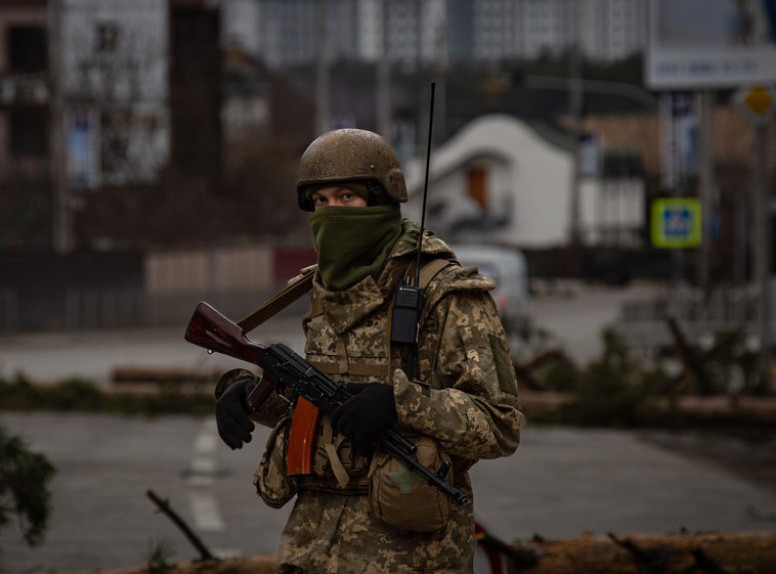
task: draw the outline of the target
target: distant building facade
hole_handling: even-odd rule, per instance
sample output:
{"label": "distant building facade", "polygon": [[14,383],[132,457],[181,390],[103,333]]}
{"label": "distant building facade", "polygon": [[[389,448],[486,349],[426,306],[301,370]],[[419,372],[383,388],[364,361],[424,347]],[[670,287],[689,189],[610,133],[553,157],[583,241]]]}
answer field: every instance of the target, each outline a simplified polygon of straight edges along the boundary
{"label": "distant building facade", "polygon": [[236,42],[274,68],[312,62],[317,55],[316,34],[325,21],[329,62],[342,58],[369,61],[378,60],[385,47],[390,60],[410,65],[428,64],[447,65],[463,62],[485,62],[506,59],[532,59],[543,53],[558,54],[578,44],[586,58],[602,62],[620,59],[642,50],[645,40],[645,0],[390,0],[245,0],[224,0],[222,4],[224,32],[222,36],[228,42]]}
{"label": "distant building facade", "polygon": [[[215,188],[220,177],[221,83],[211,78],[221,78],[220,10],[206,0],[61,0],[55,3],[44,0],[0,0],[0,183],[4,208],[0,213],[0,250],[59,245],[55,229],[72,228],[76,211],[80,222],[86,219],[86,191],[114,187],[140,187],[158,185],[171,169]],[[91,201],[108,194],[95,194]]]}
{"label": "distant building facade", "polygon": [[118,0],[69,0],[61,4],[59,15],[60,41],[58,65],[68,152],[67,157],[68,173],[71,189],[91,189],[106,185],[123,185],[131,183],[150,183],[157,179],[159,170],[167,165],[169,155],[168,70],[168,9],[166,0],[137,0],[130,5]]}

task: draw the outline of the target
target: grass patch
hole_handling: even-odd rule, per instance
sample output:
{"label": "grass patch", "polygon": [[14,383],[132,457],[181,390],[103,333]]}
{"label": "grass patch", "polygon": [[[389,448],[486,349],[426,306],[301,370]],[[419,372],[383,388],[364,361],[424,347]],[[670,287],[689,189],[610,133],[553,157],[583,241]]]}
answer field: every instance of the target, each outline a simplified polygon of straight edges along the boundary
{"label": "grass patch", "polygon": [[215,400],[212,394],[203,392],[183,392],[174,386],[161,386],[157,392],[149,393],[121,392],[105,392],[90,381],[79,378],[67,379],[52,385],[35,385],[22,374],[18,374],[12,381],[0,379],[0,406],[3,410],[26,411],[42,410],[47,411],[74,412],[78,411],[146,415],[181,414],[204,415],[213,413]]}

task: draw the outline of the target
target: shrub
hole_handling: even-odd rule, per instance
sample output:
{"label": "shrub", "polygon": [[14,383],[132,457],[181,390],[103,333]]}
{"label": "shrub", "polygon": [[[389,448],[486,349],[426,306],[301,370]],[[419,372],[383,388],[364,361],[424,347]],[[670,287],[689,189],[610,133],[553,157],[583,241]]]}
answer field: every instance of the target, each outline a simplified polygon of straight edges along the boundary
{"label": "shrub", "polygon": [[582,372],[571,402],[561,410],[562,422],[588,426],[633,426],[639,424],[639,410],[645,399],[650,396],[654,384],[662,378],[662,373],[645,371],[639,368],[629,355],[627,348],[612,329],[607,329],[602,332],[604,347],[601,357],[588,364]]}
{"label": "shrub", "polygon": [[42,543],[50,512],[50,492],[47,485],[57,471],[45,456],[30,451],[25,443],[20,437],[10,435],[0,426],[0,527],[7,525],[13,514],[17,516],[25,542],[31,546]]}

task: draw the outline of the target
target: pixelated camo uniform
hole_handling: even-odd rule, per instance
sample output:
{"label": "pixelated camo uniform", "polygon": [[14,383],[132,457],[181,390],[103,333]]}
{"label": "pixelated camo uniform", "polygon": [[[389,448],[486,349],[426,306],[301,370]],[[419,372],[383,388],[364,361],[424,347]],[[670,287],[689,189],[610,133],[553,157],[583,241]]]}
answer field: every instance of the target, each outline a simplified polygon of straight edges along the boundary
{"label": "pixelated camo uniform", "polygon": [[[472,492],[467,470],[478,460],[510,455],[518,447],[521,417],[515,376],[504,332],[489,292],[494,286],[493,281],[455,264],[441,270],[426,288],[418,351],[419,375],[411,383],[399,368],[408,369],[409,354],[405,346],[389,344],[389,311],[394,289],[415,257],[418,225],[405,219],[403,232],[377,281],[369,276],[345,291],[327,291],[316,278],[311,295],[311,309],[304,321],[306,359],[334,380],[363,382],[377,380],[394,386],[398,431],[433,436],[454,461],[452,483],[469,497],[468,505],[453,505],[450,519],[442,530],[429,533],[397,531],[372,514],[366,494],[368,457],[353,452],[346,438],[333,436],[327,415],[321,418],[314,477],[301,480],[295,504],[281,537],[277,558],[279,572],[373,573],[432,572],[471,572],[473,563],[474,535]],[[333,443],[350,479],[345,489],[338,483],[323,446]],[[424,257],[453,257],[445,243],[429,234],[423,240]]]}

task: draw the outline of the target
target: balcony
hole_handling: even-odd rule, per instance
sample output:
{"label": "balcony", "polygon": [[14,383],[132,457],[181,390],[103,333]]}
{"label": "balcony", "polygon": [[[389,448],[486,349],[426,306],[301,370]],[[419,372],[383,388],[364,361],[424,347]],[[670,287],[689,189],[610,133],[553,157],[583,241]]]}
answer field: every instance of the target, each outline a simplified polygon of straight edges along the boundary
{"label": "balcony", "polygon": [[49,104],[50,100],[50,91],[48,77],[46,73],[42,72],[36,73],[8,75],[0,75],[0,107],[31,106],[45,106]]}

